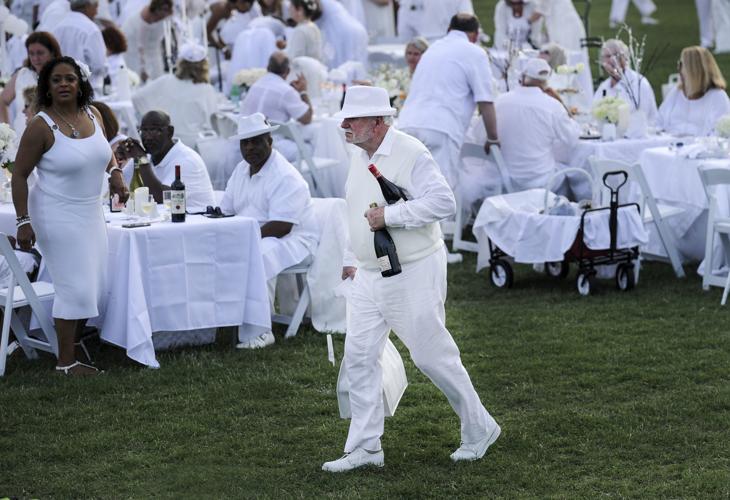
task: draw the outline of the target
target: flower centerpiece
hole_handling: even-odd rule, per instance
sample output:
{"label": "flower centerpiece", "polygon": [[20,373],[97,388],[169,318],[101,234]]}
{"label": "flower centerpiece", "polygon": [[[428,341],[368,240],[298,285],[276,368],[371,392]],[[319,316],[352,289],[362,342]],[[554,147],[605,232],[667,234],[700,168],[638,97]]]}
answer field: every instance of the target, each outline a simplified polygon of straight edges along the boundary
{"label": "flower centerpiece", "polygon": [[8,169],[9,172],[12,172],[15,156],[15,145],[16,133],[7,123],[0,123],[0,167],[4,169]]}
{"label": "flower centerpiece", "polygon": [[410,83],[410,75],[407,67],[395,67],[388,64],[381,64],[375,71],[373,75],[375,86],[386,89],[390,97],[392,105],[397,109],[401,108],[407,95]]}
{"label": "flower centerpiece", "polygon": [[252,85],[267,73],[266,68],[247,68],[239,71],[234,75],[232,83],[231,96],[239,96],[246,93]]}
{"label": "flower centerpiece", "polygon": [[585,63],[578,63],[572,66],[568,65],[559,65],[556,69],[556,73],[560,75],[575,75],[579,74],[583,72],[585,68]]}
{"label": "flower centerpiece", "polygon": [[[594,104],[592,113],[595,118],[605,125],[607,124],[614,127],[613,133],[607,131],[604,125],[602,135],[606,138],[612,138],[612,136],[622,137],[628,127],[630,118],[630,109],[628,104],[622,99],[618,97],[604,97]],[[608,127],[609,131],[612,128]]]}

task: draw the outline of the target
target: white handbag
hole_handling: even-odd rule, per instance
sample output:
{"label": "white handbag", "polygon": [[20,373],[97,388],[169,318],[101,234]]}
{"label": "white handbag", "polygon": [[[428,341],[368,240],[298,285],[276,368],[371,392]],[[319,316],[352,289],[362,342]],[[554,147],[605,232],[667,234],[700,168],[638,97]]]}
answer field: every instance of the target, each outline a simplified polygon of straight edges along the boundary
{"label": "white handbag", "polygon": [[[383,400],[385,416],[393,416],[408,384],[402,358],[393,343],[387,339],[380,361],[382,367],[383,383]],[[346,364],[343,357],[338,377],[337,388],[337,394],[340,417],[344,419],[351,418],[349,395],[349,381],[346,375],[347,371]]]}

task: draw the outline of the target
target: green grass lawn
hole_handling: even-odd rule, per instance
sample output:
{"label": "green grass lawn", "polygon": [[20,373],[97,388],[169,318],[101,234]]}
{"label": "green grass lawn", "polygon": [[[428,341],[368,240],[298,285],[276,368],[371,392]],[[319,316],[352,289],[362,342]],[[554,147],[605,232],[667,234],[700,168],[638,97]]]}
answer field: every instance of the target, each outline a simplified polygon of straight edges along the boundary
{"label": "green grass lawn", "polygon": [[[401,346],[410,384],[395,417],[387,419],[383,441],[386,468],[331,476],[320,471],[321,462],[340,456],[349,423],[338,418],[335,388],[337,369],[327,363],[325,337],[306,328],[294,339],[285,342],[277,331],[277,345],[256,353],[235,351],[230,328],[220,333],[216,345],[159,353],[160,370],[143,369],[127,359],[122,351],[104,344],[91,350],[108,373],[83,380],[54,375],[50,356],[31,362],[16,354],[0,384],[0,494],[22,498],[387,498],[545,498],[633,497],[638,498],[730,498],[730,309],[719,307],[720,289],[704,293],[692,266],[684,280],[676,279],[667,264],[647,264],[635,291],[620,294],[606,281],[597,295],[583,298],[575,292],[574,277],[558,283],[523,266],[518,267],[512,291],[491,289],[485,273],[474,274],[475,257],[469,255],[464,263],[450,267],[447,323],[461,349],[463,360],[484,403],[502,425],[503,434],[481,462],[453,465],[448,458],[459,441],[458,420],[439,391],[414,367]],[[658,16],[663,25],[647,29],[650,44],[669,40],[673,48],[652,77],[662,81],[671,70],[680,47],[695,43],[697,32],[693,1],[661,0]],[[607,35],[607,0],[599,0],[594,10],[595,33]],[[490,25],[492,2],[475,2],[485,24]],[[337,361],[342,357],[343,339],[335,337]]]}

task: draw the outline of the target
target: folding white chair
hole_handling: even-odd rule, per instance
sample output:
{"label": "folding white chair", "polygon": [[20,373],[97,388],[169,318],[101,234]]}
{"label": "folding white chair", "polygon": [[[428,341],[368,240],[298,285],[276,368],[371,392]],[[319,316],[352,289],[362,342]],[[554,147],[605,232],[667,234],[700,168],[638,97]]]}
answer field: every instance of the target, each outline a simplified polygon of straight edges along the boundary
{"label": "folding white chair", "polygon": [[299,123],[294,121],[284,122],[271,122],[279,126],[278,130],[272,132],[272,135],[276,135],[290,140],[294,142],[297,148],[298,156],[294,165],[299,171],[308,183],[310,187],[310,191],[314,197],[327,197],[334,193],[329,193],[324,178],[323,171],[330,168],[335,169],[339,166],[339,162],[334,159],[318,157],[313,157],[302,136]]}
{"label": "folding white chair", "polygon": [[702,285],[704,290],[709,290],[709,286],[720,286],[724,288],[720,305],[725,305],[730,287],[730,271],[726,276],[718,275],[713,272],[724,263],[716,262],[714,249],[715,233],[719,236],[725,259],[724,265],[730,265],[730,217],[722,216],[717,197],[717,188],[730,188],[730,169],[721,168],[699,167],[699,173],[708,198],[708,213],[706,237],[703,281]]}
{"label": "folding white chair", "polygon": [[225,189],[228,178],[232,171],[227,171],[227,147],[226,149],[227,142],[225,139],[221,139],[215,131],[211,130],[204,130],[199,132],[195,148],[203,160],[208,171],[212,186],[214,190],[220,190]]}
{"label": "folding white chair", "polygon": [[[495,195],[513,191],[512,186],[506,166],[500,150],[498,146],[491,146],[489,155],[485,152],[483,144],[465,143],[461,147],[460,157],[461,163],[467,158],[474,158],[486,161],[491,160],[497,167],[500,178],[499,188]],[[463,202],[459,193],[455,193],[456,203],[456,218],[454,225],[452,244],[452,251],[457,252],[460,250],[474,252],[478,252],[478,244],[475,242],[462,239],[464,225],[474,216],[472,207],[464,207]]]}
{"label": "folding white chair", "polygon": [[[620,161],[590,157],[589,161],[592,169],[595,184],[593,192],[595,196],[602,196],[606,189],[599,184],[606,172],[621,170],[627,173],[629,182],[637,184],[641,192],[639,202],[643,219],[645,224],[654,224],[665,251],[677,277],[682,279],[685,275],[674,237],[665,220],[670,217],[678,215],[685,211],[681,208],[657,203],[643,173],[640,164],[628,164]],[[667,257],[656,255],[650,255],[642,249],[642,257],[649,255],[652,259],[667,261]],[[635,276],[638,282],[638,265]]]}
{"label": "folding white chair", "polygon": [[[5,259],[11,271],[10,277],[4,288],[0,289],[0,308],[3,312],[2,331],[0,341],[0,376],[4,375],[7,360],[9,335],[11,328],[20,346],[29,359],[37,358],[36,349],[52,353],[58,356],[58,344],[55,330],[51,322],[47,311],[40,301],[54,298],[54,289],[52,284],[45,282],[30,282],[15,254],[5,234],[0,232],[0,253]],[[45,336],[45,340],[30,336],[17,314],[17,310],[26,306],[30,306],[41,327],[41,333]]]}
{"label": "folding white chair", "polygon": [[669,75],[667,83],[662,84],[661,88],[662,94],[662,100],[664,100],[671,90],[677,86],[680,82],[680,76],[677,72]]}

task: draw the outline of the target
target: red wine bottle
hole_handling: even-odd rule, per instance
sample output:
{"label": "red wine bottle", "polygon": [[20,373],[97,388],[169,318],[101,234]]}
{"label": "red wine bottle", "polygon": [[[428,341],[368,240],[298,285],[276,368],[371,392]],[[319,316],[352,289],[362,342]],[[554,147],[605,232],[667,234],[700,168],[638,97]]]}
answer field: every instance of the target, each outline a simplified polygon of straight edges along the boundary
{"label": "red wine bottle", "polygon": [[393,204],[401,199],[405,201],[407,200],[404,190],[383,176],[374,164],[370,164],[368,168],[371,173],[376,179],[380,186],[385,199],[388,204]]}
{"label": "red wine bottle", "polygon": [[[387,229],[383,228],[374,232],[374,247],[382,277],[390,277],[401,273],[401,267],[397,253],[396,247]],[[376,208],[377,204],[372,202],[369,208]]]}
{"label": "red wine bottle", "polygon": [[180,165],[175,165],[175,179],[171,185],[171,222],[185,222],[186,214],[186,207],[185,184],[181,181]]}

